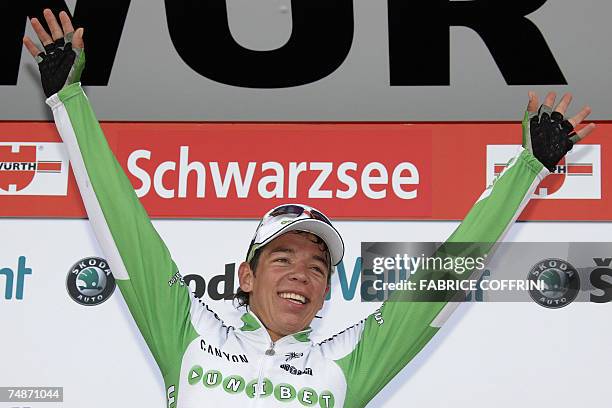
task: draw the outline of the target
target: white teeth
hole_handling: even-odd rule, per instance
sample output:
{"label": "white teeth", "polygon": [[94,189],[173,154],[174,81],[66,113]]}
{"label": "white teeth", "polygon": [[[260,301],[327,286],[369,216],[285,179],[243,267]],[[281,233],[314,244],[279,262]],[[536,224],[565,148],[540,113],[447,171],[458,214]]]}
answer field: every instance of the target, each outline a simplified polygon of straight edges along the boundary
{"label": "white teeth", "polygon": [[297,301],[301,303],[301,304],[305,304],[307,299],[303,296],[295,293],[289,292],[284,292],[279,294],[280,297],[285,299]]}

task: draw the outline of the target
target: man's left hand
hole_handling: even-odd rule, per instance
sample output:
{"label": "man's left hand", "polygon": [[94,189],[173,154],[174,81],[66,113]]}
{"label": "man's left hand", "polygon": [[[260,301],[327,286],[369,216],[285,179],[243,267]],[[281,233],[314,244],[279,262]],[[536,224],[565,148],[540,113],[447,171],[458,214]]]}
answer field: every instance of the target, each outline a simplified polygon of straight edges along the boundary
{"label": "man's left hand", "polygon": [[523,147],[531,152],[549,171],[553,172],[557,164],[573,146],[589,134],[595,129],[595,124],[591,123],[576,131],[576,127],[591,113],[591,108],[586,106],[574,116],[569,119],[564,119],[565,113],[572,99],[572,95],[568,93],[564,95],[559,103],[553,111],[556,94],[552,92],[548,93],[543,105],[539,106],[538,96],[533,92],[529,92],[529,103],[523,122]]}

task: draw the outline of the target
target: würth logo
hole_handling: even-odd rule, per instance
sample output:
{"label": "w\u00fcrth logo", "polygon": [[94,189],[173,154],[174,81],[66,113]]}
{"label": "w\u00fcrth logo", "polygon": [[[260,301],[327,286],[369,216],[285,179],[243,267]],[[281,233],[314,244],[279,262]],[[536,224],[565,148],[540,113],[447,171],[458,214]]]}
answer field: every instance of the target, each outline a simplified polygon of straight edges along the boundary
{"label": "w\u00fcrth logo", "polygon": [[68,159],[60,143],[18,143],[2,142],[0,146],[0,195],[67,195],[68,170]]}
{"label": "w\u00fcrth logo", "polygon": [[[554,172],[547,177],[537,186],[533,198],[542,199],[601,199],[601,162],[599,145],[580,145],[573,148],[558,164]],[[487,183],[489,183],[505,169],[507,163],[516,153],[517,146],[511,145],[488,145],[487,150]]]}

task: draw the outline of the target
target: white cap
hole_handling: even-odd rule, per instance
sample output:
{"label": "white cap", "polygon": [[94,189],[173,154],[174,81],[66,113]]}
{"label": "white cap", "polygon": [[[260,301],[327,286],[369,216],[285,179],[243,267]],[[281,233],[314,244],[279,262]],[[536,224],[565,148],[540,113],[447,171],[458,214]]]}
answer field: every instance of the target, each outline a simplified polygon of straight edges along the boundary
{"label": "white cap", "polygon": [[287,232],[294,231],[305,231],[314,234],[324,241],[329,251],[332,265],[337,265],[342,260],[344,253],[344,243],[339,233],[332,225],[330,220],[322,213],[312,207],[300,204],[286,204],[275,208],[266,213],[260,222],[249,248],[246,261],[249,262],[254,255],[255,251],[270,242],[277,237]]}

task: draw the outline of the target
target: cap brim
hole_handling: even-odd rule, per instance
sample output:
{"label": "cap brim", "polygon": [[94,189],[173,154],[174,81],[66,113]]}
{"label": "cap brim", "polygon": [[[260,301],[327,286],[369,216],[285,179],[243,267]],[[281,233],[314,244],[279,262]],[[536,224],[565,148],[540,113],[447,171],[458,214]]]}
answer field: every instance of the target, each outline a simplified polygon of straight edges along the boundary
{"label": "cap brim", "polygon": [[331,262],[333,266],[337,265],[342,260],[344,253],[344,244],[340,235],[336,229],[330,225],[322,221],[310,218],[305,219],[299,219],[287,225],[268,238],[262,245],[264,245],[270,242],[277,237],[285,233],[292,231],[304,231],[309,232],[321,238],[326,244],[329,250],[331,258]]}

